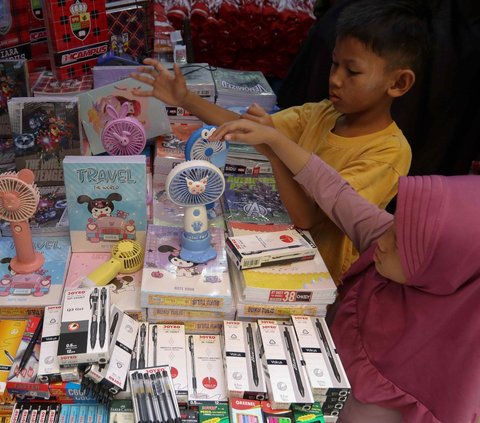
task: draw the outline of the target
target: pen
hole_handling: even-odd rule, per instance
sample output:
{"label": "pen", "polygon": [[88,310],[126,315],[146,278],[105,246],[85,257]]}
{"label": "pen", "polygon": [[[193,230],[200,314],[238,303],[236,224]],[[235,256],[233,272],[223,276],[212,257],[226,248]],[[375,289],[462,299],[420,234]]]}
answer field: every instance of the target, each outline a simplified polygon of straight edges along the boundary
{"label": "pen", "polygon": [[155,379],[155,375],[152,373],[150,376],[151,381],[155,398],[156,398],[157,405],[159,405],[161,420],[163,422],[167,422],[169,418],[168,416],[168,412],[166,408],[166,405],[162,396],[162,392],[161,387],[160,387]]}
{"label": "pen", "polygon": [[99,329],[99,340],[100,346],[102,349],[105,343],[106,333],[106,310],[107,288],[103,287],[101,290],[100,299],[101,314],[100,318]]}
{"label": "pen", "polygon": [[92,351],[95,347],[97,335],[97,328],[98,324],[97,319],[98,294],[98,288],[93,288],[95,289],[91,292],[89,300],[90,300],[91,317],[90,334],[90,342]]}
{"label": "pen", "polygon": [[257,364],[255,352],[255,348],[252,327],[250,323],[248,323],[246,331],[247,331],[247,341],[249,348],[250,359],[252,371],[253,379],[255,386],[258,386],[259,380]]}
{"label": "pen", "polygon": [[160,404],[164,403],[163,404],[165,415],[167,419],[165,420],[167,423],[171,423],[173,422],[174,416],[171,412],[167,399],[167,394],[166,389],[163,382],[161,373],[159,372],[157,373],[156,374],[156,382],[157,390],[160,394],[161,401]]}
{"label": "pen", "polygon": [[148,376],[147,374],[144,375],[140,372],[138,376],[143,386],[143,389],[145,401],[147,411],[148,421],[152,423],[157,422],[159,421],[155,418],[155,413],[153,405],[153,400],[150,392],[149,392],[147,384],[146,385],[145,380],[149,381]]}
{"label": "pen", "polygon": [[18,374],[24,369],[29,360],[33,353],[35,345],[41,333],[43,325],[43,317],[41,317],[39,322],[23,354],[18,368],[15,373]]}
{"label": "pen", "polygon": [[119,316],[119,312],[116,312],[114,315],[110,328],[110,342],[112,341],[118,321]]}
{"label": "pen", "polygon": [[153,351],[153,364],[156,368],[157,364],[157,327],[155,324],[152,328],[152,333]]}
{"label": "pen", "polygon": [[174,398],[174,394],[170,383],[170,379],[167,371],[162,369],[162,376],[167,397],[167,404],[169,408],[172,417],[175,423],[181,423],[180,414],[178,408],[178,403],[176,402],[176,398]]}
{"label": "pen", "polygon": [[145,345],[146,329],[146,325],[144,322],[141,326],[140,331],[140,351],[138,363],[138,368],[140,369],[144,369],[145,367]]}
{"label": "pen", "polygon": [[194,344],[193,335],[189,335],[189,347],[191,358],[192,378],[192,384],[194,395],[194,397],[197,397],[197,383],[196,376],[195,361]]}
{"label": "pen", "polygon": [[135,341],[134,346],[132,351],[130,365],[130,370],[136,370],[137,368],[137,364],[136,353],[138,338],[138,332],[135,339]]}
{"label": "pen", "polygon": [[324,331],[320,322],[317,318],[315,324],[319,333],[320,338],[325,348],[326,353],[328,357],[331,367],[336,378],[339,383],[341,382],[341,378],[340,374],[336,365],[329,345],[326,338]]}
{"label": "pen", "polygon": [[9,360],[10,360],[12,364],[14,363],[14,359],[10,353],[6,350],[4,350],[4,353]]}
{"label": "pen", "polygon": [[156,397],[155,392],[152,381],[147,373],[145,373],[144,376],[145,383],[147,387],[147,395],[153,411],[154,417],[155,422],[164,422],[163,418],[162,413],[160,409],[159,402]]}
{"label": "pen", "polygon": [[146,423],[148,422],[148,417],[146,409],[146,406],[137,377],[141,377],[139,373],[136,372],[132,374],[133,387],[132,385],[133,396],[137,404],[137,408],[139,417],[139,422]]}
{"label": "pen", "polygon": [[292,341],[287,326],[284,329],[284,335],[286,342],[287,346],[287,350],[289,353],[296,381],[299,392],[303,398],[305,394],[304,386],[302,382],[298,365],[293,347]]}

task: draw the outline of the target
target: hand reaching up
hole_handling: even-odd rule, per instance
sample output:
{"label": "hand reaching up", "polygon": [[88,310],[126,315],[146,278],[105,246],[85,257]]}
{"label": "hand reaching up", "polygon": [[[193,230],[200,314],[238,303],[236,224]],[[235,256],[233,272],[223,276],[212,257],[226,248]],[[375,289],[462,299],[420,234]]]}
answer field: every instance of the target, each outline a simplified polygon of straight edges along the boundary
{"label": "hand reaching up", "polygon": [[240,119],[226,123],[217,128],[214,133],[210,136],[209,140],[225,140],[253,145],[264,144],[269,144],[277,138],[284,136],[272,127],[263,125],[247,119]]}
{"label": "hand reaching up", "polygon": [[[138,72],[130,74],[133,79],[134,79],[152,86],[152,90],[149,91],[136,89],[132,91],[135,95],[147,97],[152,96],[169,105],[182,107],[188,93],[186,83],[178,64],[174,64],[173,74],[155,59],[148,58],[143,61],[146,66],[142,66],[138,68]],[[148,67],[147,66],[152,66],[153,68]]]}

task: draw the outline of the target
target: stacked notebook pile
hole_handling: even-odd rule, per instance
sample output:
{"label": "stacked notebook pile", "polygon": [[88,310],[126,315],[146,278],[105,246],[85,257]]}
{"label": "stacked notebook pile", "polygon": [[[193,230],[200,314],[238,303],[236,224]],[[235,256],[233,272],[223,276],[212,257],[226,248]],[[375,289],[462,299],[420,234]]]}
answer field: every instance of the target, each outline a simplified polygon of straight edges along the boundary
{"label": "stacked notebook pile", "polygon": [[[229,256],[229,266],[237,307],[237,318],[252,318],[279,317],[296,314],[325,316],[328,305],[334,302],[336,295],[336,286],[331,277],[321,256],[307,232],[302,232],[303,236],[312,243],[311,252],[299,253],[301,247],[295,245],[297,241],[292,240],[292,230],[286,226],[284,230],[272,231],[281,227],[280,225],[256,225],[259,230],[257,234],[262,244],[267,244],[269,239],[277,237],[288,245],[284,252],[275,244],[270,252],[266,246],[264,251],[245,254],[242,259],[239,255],[242,247],[246,246],[255,232],[246,230],[241,225],[237,231],[236,226],[230,227],[237,236],[227,238],[227,252]],[[252,230],[255,225],[250,225]]]}
{"label": "stacked notebook pile", "polygon": [[221,68],[217,68],[212,72],[215,83],[216,91],[216,103],[224,108],[247,107],[254,103],[258,104],[268,112],[272,112],[276,104],[276,96],[262,72],[256,71],[243,71]]}
{"label": "stacked notebook pile", "polygon": [[[200,315],[193,312],[203,311],[201,317],[210,322],[214,321],[218,328],[224,318],[234,316],[234,305],[232,297],[230,280],[225,249],[224,231],[220,228],[210,227],[212,242],[218,256],[206,264],[196,264],[180,259],[180,242],[183,228],[152,225],[148,227],[141,290],[141,306],[147,308],[149,320],[155,321],[162,320],[182,321],[195,320],[198,324]],[[164,311],[156,313],[156,309]],[[185,314],[186,309],[191,312]],[[167,319],[168,314],[172,319]],[[182,314],[179,319],[180,310]]]}

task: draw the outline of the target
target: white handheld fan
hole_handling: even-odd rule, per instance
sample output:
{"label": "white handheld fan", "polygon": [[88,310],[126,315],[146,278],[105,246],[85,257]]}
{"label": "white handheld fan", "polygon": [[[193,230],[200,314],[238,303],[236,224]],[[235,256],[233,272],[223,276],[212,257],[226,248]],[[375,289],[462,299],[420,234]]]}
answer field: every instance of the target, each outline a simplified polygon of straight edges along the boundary
{"label": "white handheld fan", "polygon": [[29,219],[35,214],[40,197],[39,192],[34,182],[34,175],[32,171],[28,169],[23,169],[17,173],[13,172],[8,172],[0,175],[0,219],[10,222],[12,235],[14,242],[16,252],[16,256],[11,260],[10,265],[15,272],[24,274],[36,272],[44,263],[44,259],[43,255],[35,250],[33,244],[31,230],[29,224]]}
{"label": "white handheld fan", "polygon": [[106,125],[102,131],[101,137],[103,145],[107,153],[111,155],[136,155],[141,153],[145,147],[146,143],[146,132],[141,123],[135,118],[128,116],[129,102],[124,102],[121,107],[119,114],[112,105],[106,105],[106,112],[112,119]]}
{"label": "white handheld fan", "polygon": [[167,177],[165,189],[170,200],[178,205],[186,207],[184,218],[184,231],[182,235],[180,255],[181,259],[197,263],[204,263],[216,257],[216,253],[211,244],[211,236],[208,229],[208,219],[205,205],[217,201],[223,193],[225,186],[223,174],[220,169],[207,161],[201,160],[191,160],[178,165],[171,170]]}

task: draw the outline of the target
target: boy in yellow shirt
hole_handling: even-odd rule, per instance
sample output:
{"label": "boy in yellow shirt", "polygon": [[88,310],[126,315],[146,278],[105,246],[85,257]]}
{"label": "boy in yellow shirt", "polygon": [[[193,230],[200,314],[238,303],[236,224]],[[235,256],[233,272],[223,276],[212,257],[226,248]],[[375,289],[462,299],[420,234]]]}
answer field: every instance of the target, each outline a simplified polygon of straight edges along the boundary
{"label": "boy in yellow shirt", "polygon": [[[337,35],[329,81],[329,99],[283,110],[271,116],[254,103],[242,117],[276,128],[305,149],[315,153],[336,170],[365,198],[383,209],[396,194],[398,177],[408,173],[411,160],[411,151],[407,141],[391,117],[391,106],[394,99],[407,93],[414,83],[428,49],[428,29],[416,10],[405,2],[388,0],[380,2],[373,0],[361,0],[349,6],[343,11],[337,24]],[[294,224],[301,228],[310,230],[334,280],[339,283],[341,274],[349,268],[358,255],[351,242],[335,224],[324,215],[314,201],[293,178],[292,174],[267,145],[261,145],[256,148],[270,160],[281,198]],[[183,107],[206,123],[217,125],[239,118],[238,114],[209,103],[187,89],[185,81],[178,66],[174,65],[173,74],[156,60],[146,58],[144,63],[154,68],[141,67],[132,77],[152,86],[152,91],[135,91],[138,96],[153,96],[168,104]]]}

